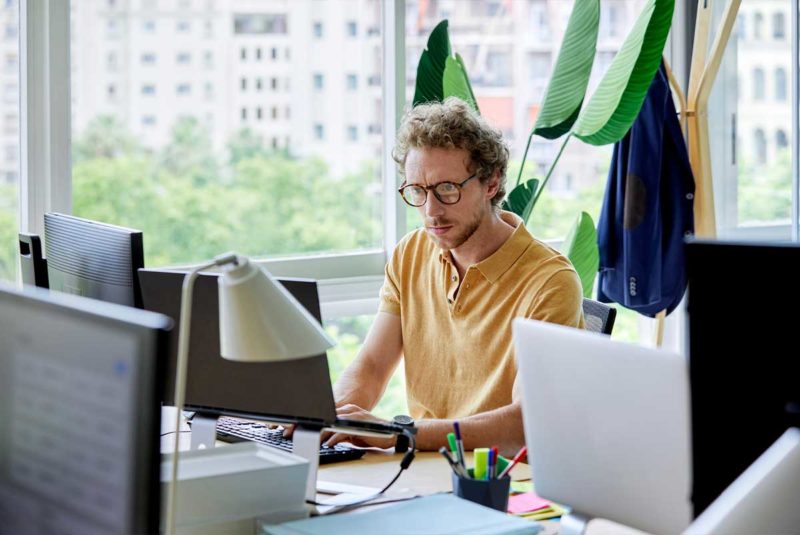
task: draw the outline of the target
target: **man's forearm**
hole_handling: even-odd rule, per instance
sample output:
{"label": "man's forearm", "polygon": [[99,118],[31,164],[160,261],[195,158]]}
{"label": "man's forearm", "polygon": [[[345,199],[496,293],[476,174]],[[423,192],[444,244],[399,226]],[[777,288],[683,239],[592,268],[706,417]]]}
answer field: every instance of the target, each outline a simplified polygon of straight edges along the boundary
{"label": "man's forearm", "polygon": [[[470,451],[479,447],[485,447],[498,446],[502,455],[507,456],[513,456],[525,444],[521,407],[518,402],[503,407],[457,420],[460,425],[465,450]],[[447,439],[447,434],[453,431],[453,419],[429,419],[417,421],[417,448],[425,451],[436,450],[442,446],[448,446]]]}
{"label": "man's forearm", "polygon": [[352,404],[371,411],[379,400],[384,388],[379,378],[366,362],[356,360],[341,373],[333,388],[337,406]]}

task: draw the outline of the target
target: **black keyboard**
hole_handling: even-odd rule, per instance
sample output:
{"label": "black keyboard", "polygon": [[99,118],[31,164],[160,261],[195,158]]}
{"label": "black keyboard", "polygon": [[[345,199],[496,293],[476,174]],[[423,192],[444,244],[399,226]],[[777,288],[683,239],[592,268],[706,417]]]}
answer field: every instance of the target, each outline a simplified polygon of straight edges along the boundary
{"label": "black keyboard", "polygon": [[[288,452],[292,452],[293,443],[291,438],[282,437],[283,429],[270,429],[267,425],[237,418],[223,416],[217,419],[217,437],[221,440],[228,442],[235,442],[252,441],[283,450]],[[359,459],[364,455],[366,451],[341,444],[337,444],[332,447],[320,446],[319,455],[319,463],[324,464]]]}

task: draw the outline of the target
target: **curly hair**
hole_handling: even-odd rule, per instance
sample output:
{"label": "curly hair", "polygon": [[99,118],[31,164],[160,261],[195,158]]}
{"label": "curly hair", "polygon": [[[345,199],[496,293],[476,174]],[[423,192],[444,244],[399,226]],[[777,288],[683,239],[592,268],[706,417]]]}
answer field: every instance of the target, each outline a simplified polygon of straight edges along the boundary
{"label": "curly hair", "polygon": [[431,102],[417,105],[405,114],[397,134],[396,145],[392,153],[394,161],[398,164],[400,174],[404,177],[406,157],[412,148],[438,148],[466,150],[470,155],[470,162],[479,178],[484,184],[497,171],[500,176],[500,185],[498,191],[491,201],[496,210],[506,195],[505,178],[509,157],[509,150],[500,131],[490,126],[487,121],[476,113],[463,101],[456,97],[449,97],[443,102]]}

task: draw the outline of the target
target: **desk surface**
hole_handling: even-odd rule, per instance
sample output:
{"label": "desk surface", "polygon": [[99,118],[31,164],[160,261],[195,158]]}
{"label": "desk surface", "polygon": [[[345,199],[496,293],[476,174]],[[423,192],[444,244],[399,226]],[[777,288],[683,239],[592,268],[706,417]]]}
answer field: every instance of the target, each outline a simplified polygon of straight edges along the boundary
{"label": "desk surface", "polygon": [[[380,450],[371,450],[362,459],[319,466],[318,481],[357,485],[367,487],[382,488],[396,475],[402,455]],[[452,491],[451,470],[444,459],[436,452],[419,452],[411,465],[393,486],[400,490],[406,488],[418,494],[424,495]],[[586,535],[646,535],[641,532],[606,520],[598,519],[590,521]],[[531,479],[530,466],[520,463],[511,472],[512,480],[527,480]],[[545,535],[554,535],[558,533],[559,521],[552,520],[540,522],[545,529],[540,534]],[[472,453],[467,453],[470,462]]]}

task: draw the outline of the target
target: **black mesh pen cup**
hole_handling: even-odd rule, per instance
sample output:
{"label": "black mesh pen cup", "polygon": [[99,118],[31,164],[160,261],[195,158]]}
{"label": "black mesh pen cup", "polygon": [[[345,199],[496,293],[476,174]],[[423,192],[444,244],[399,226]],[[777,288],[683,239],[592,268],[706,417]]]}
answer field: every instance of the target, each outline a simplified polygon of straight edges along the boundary
{"label": "black mesh pen cup", "polygon": [[[501,479],[478,480],[461,477],[452,473],[453,494],[459,497],[499,511],[506,512],[508,505],[511,477],[507,475]],[[468,470],[471,477],[473,474],[473,469]]]}

